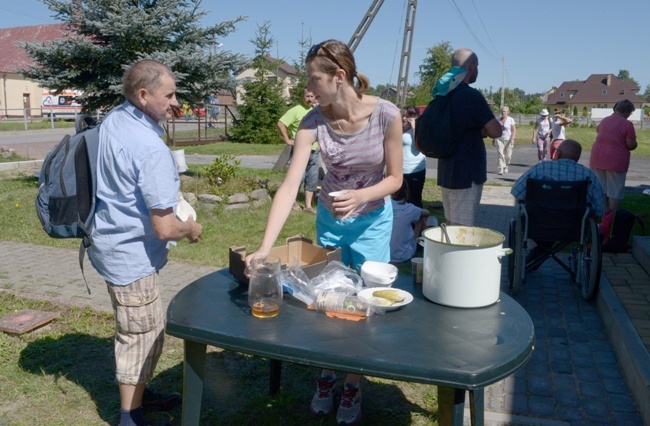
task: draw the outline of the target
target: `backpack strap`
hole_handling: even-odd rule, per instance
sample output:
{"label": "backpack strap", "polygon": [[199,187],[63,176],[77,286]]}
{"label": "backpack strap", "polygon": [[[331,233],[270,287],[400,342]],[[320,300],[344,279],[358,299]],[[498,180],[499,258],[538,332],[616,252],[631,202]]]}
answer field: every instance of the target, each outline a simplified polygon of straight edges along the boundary
{"label": "backpack strap", "polygon": [[85,256],[85,252],[87,248],[90,244],[86,236],[84,236],[80,244],[79,253],[79,263],[83,278],[89,295],[91,294],[91,290],[90,289],[87,281],[85,277],[83,266],[83,261]]}

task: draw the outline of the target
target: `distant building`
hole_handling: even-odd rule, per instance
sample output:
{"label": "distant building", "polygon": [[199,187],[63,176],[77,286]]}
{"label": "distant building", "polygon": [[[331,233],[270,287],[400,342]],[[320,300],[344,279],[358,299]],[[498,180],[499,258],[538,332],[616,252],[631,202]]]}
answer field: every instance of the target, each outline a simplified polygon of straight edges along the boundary
{"label": "distant building", "polygon": [[637,108],[641,108],[646,100],[636,94],[640,89],[633,83],[621,80],[612,74],[593,74],[583,81],[571,81],[563,82],[558,88],[551,92],[547,92],[547,99],[543,102],[550,107],[564,107],[569,115],[573,112],[576,108],[579,114],[585,112],[589,113],[592,108],[612,108],[619,100],[626,99],[630,100]]}
{"label": "distant building", "polygon": [[[296,68],[279,59],[274,58],[267,54],[264,58],[269,62],[275,65],[273,72],[270,71],[266,73],[265,78],[271,80],[271,79],[280,80],[283,86],[283,97],[288,100],[290,97],[290,89],[294,87],[298,84],[298,78]],[[257,71],[255,68],[247,68],[235,76],[236,84],[236,92],[237,102],[239,103],[243,102],[243,95],[246,93],[242,86],[245,83],[250,81],[254,78]]]}
{"label": "distant building", "polygon": [[0,107],[1,115],[8,117],[22,117],[24,109],[28,109],[28,115],[40,117],[43,88],[33,81],[23,77],[19,72],[34,64],[23,48],[19,47],[20,42],[46,42],[65,37],[65,29],[63,24],[49,24],[45,25],[20,27],[0,29]]}

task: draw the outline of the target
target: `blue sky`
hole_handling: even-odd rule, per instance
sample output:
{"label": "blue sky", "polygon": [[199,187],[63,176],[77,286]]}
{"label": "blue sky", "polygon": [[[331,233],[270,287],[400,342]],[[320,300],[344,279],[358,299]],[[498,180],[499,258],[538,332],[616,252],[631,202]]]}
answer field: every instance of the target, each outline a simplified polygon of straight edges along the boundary
{"label": "blue sky", "polygon": [[[528,93],[541,92],[570,80],[585,80],[591,73],[616,73],[625,68],[640,85],[640,94],[650,82],[650,46],[646,30],[650,13],[650,0],[622,0],[615,2],[584,0],[547,0],[543,2],[524,0],[419,0],[415,21],[409,83],[418,82],[414,75],[425,57],[427,49],[443,41],[449,41],[453,48],[469,47],[479,55],[480,73],[475,87],[498,90],[502,83],[502,58],[505,58],[505,86],[511,88],[519,87]],[[271,21],[271,31],[277,42],[272,55],[284,58],[290,62],[299,57],[299,41],[303,35],[317,42],[330,38],[339,39],[347,43],[371,5],[372,0],[237,0],[233,1],[203,0],[202,7],[209,11],[203,23],[210,24],[245,16],[247,20],[237,25],[238,31],[218,42],[223,43],[222,49],[251,55],[256,28],[265,21]],[[397,82],[406,6],[406,0],[389,0],[384,3],[355,53],[359,71],[367,75],[373,85]],[[2,28],[53,23],[52,13],[38,0],[3,1],[0,7],[0,24]]]}

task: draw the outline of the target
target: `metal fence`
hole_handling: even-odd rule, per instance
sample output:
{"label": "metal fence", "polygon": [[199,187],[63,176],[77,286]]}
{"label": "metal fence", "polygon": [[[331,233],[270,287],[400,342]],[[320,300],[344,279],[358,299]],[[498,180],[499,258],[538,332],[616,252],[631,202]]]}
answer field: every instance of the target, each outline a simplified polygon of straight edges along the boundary
{"label": "metal fence", "polygon": [[[20,123],[22,122],[25,130],[30,129],[30,124],[37,123],[41,123],[49,120],[51,129],[55,127],[55,122],[62,121],[72,121],[76,119],[77,115],[81,114],[81,107],[69,107],[69,111],[64,112],[53,108],[42,108],[28,108],[6,109],[2,109],[3,115],[0,115],[0,124],[5,122]],[[100,114],[98,112],[95,118],[100,118]]]}
{"label": "metal fence", "polygon": [[[516,124],[521,125],[530,125],[534,124],[537,119],[540,116],[536,114],[529,114],[511,113],[510,116],[515,120]],[[574,123],[576,123],[582,126],[596,126],[601,120],[595,120],[588,116],[581,116],[583,115],[573,116],[567,116],[572,119]],[[646,119],[639,121],[632,121],[632,122],[637,130],[650,129],[650,119]]]}

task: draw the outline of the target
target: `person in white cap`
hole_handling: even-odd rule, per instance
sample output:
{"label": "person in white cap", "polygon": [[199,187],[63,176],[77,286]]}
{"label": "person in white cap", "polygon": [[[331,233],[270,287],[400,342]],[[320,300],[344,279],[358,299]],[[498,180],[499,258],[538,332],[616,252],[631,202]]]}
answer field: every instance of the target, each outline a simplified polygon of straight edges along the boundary
{"label": "person in white cap", "polygon": [[547,109],[543,109],[540,113],[540,117],[537,119],[533,129],[533,135],[532,142],[534,146],[537,141],[538,153],[538,161],[540,162],[545,160],[546,154],[551,137],[552,126],[549,117],[549,113]]}

